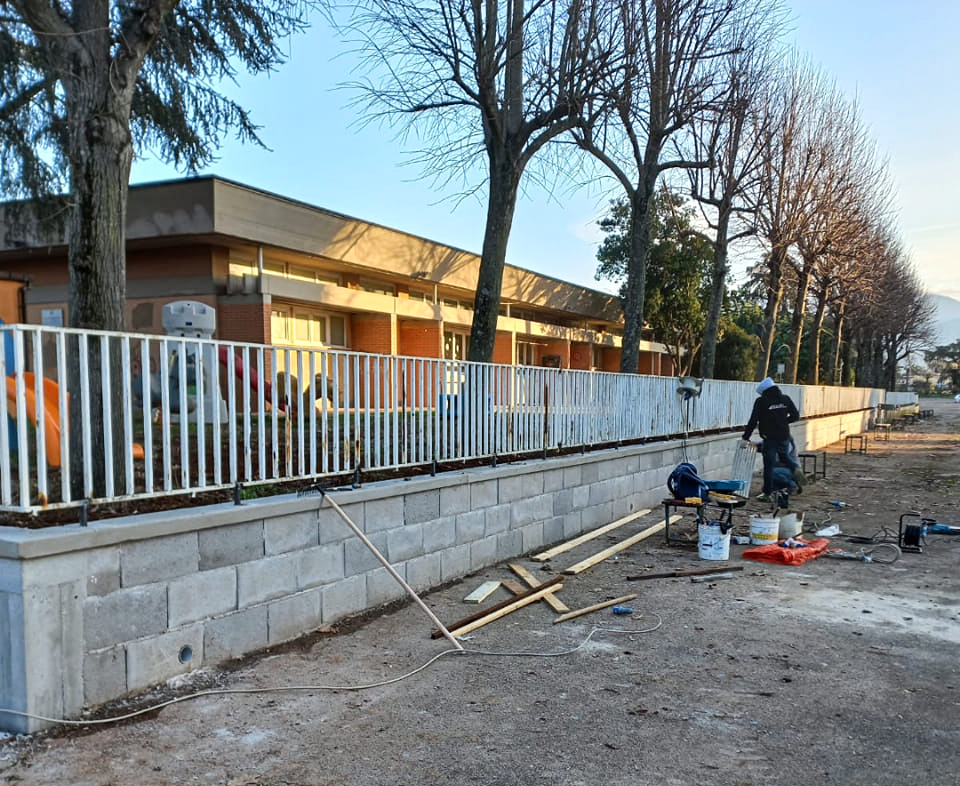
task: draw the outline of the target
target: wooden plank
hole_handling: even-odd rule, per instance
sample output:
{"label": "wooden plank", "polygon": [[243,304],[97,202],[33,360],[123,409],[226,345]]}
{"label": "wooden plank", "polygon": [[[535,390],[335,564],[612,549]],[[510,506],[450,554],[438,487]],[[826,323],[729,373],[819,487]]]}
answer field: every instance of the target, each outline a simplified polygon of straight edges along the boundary
{"label": "wooden plank", "polygon": [[483,583],[464,598],[464,602],[469,603],[480,603],[488,597],[501,586],[501,582],[497,580],[490,580]]}
{"label": "wooden plank", "polygon": [[[459,620],[451,625],[447,626],[448,631],[462,627],[472,622],[513,603],[517,600],[525,598],[534,593],[540,588],[533,588],[512,599],[507,599],[486,609],[482,609]],[[563,577],[558,575],[540,585],[541,588],[549,588],[558,584],[563,580]],[[439,638],[445,634],[440,630],[434,630],[430,636],[435,639]],[[537,600],[543,595],[538,595]]]}
{"label": "wooden plank", "polygon": [[518,609],[536,602],[540,600],[548,594],[563,587],[562,583],[549,586],[542,585],[532,590],[531,593],[516,598],[506,606],[490,612],[484,616],[460,627],[456,627],[450,630],[452,636],[459,637],[500,618]]}
{"label": "wooden plank", "polygon": [[616,598],[612,600],[599,603],[566,613],[559,616],[554,619],[554,624],[578,617],[594,611],[599,610],[623,603],[637,598],[639,596],[635,593]]}
{"label": "wooden plank", "polygon": [[651,509],[642,509],[621,518],[609,524],[602,526],[531,557],[535,561],[547,561],[557,555],[565,552],[641,517],[651,512]]}
{"label": "wooden plank", "polygon": [[528,587],[524,587],[521,583],[511,579],[505,579],[500,582],[504,587],[506,589],[514,595],[520,595],[527,591]]}
{"label": "wooden plank", "polygon": [[[531,588],[539,587],[542,583],[534,576],[522,565],[515,563],[510,563],[509,568]],[[565,613],[570,611],[569,607],[567,606],[552,594],[547,594],[543,599],[556,613]]]}
{"label": "wooden plank", "polygon": [[[575,575],[649,537],[664,530],[666,525],[665,520],[654,525],[571,566],[562,572],[566,575]],[[674,514],[669,520],[671,524],[682,518],[682,514]]]}
{"label": "wooden plank", "polygon": [[658,573],[652,573],[626,577],[626,581],[634,581],[665,578],[696,576],[732,571],[739,571],[744,569],[744,566],[718,566],[718,567],[684,570],[676,570]]}

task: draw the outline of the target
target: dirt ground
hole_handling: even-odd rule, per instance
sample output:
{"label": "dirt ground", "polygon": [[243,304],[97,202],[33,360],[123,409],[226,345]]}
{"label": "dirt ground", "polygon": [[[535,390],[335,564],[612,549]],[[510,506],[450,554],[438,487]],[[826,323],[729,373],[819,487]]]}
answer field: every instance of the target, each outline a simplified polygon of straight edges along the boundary
{"label": "dirt ground", "polygon": [[[679,578],[627,582],[627,575],[724,565],[700,560],[695,546],[667,545],[659,534],[565,581],[558,597],[573,610],[636,591],[632,615],[615,615],[608,609],[553,625],[554,614],[542,601],[515,612],[464,637],[465,654],[451,654],[448,641],[430,639],[431,620],[414,604],[372,615],[363,623],[245,663],[235,670],[200,674],[196,679],[241,692],[193,698],[122,724],[0,740],[0,778],[17,785],[212,784],[247,786],[343,784],[530,786],[585,785],[876,786],[880,784],[954,786],[960,766],[960,536],[930,535],[921,553],[906,553],[892,566],[822,557],[795,568],[742,560],[743,545],[731,546],[729,565],[744,568],[728,580]],[[960,404],[925,401],[936,417],[869,445],[867,454],[844,454],[842,442],[829,447],[828,477],[811,485],[792,504],[809,525],[839,524],[832,545],[857,550],[845,537],[897,530],[899,515],[913,510],[942,523],[960,525],[956,499],[960,477]],[[476,610],[462,599],[485,580],[514,578],[504,563],[431,593],[425,601],[448,624]],[[653,522],[656,513],[548,562],[518,560],[542,580]],[[765,512],[755,500],[738,517],[744,532],[749,512]],[[509,597],[501,587],[484,606]]]}

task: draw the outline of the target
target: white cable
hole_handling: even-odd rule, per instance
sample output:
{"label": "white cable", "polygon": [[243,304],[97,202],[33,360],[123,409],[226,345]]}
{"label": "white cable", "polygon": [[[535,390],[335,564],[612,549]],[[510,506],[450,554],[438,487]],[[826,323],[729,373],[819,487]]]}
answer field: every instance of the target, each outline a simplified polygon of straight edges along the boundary
{"label": "white cable", "polygon": [[303,691],[345,691],[356,692],[394,684],[413,676],[427,669],[441,658],[450,654],[504,657],[559,657],[574,654],[585,646],[596,633],[640,634],[653,632],[662,626],[662,618],[656,614],[657,622],[652,627],[640,629],[604,628],[594,627],[581,643],[570,649],[552,653],[530,652],[497,652],[469,649],[447,649],[437,654],[418,667],[402,675],[377,682],[358,685],[295,685],[259,688],[211,689],[199,691],[171,699],[121,715],[103,719],[77,720],[51,717],[0,707],[0,714],[4,713],[66,726],[94,726],[121,722],[186,701],[208,696],[246,695]]}

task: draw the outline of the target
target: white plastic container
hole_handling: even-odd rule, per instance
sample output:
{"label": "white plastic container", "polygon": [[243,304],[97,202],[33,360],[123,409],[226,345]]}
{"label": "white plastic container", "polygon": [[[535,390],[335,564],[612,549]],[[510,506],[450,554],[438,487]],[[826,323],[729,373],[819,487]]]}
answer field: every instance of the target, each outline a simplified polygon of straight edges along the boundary
{"label": "white plastic container", "polygon": [[802,533],[803,520],[802,513],[798,519],[798,515],[794,513],[790,513],[780,517],[779,532],[778,538],[781,540],[794,537]]}
{"label": "white plastic container", "polygon": [[699,523],[698,534],[698,549],[700,559],[720,561],[729,559],[730,531],[723,533],[719,522],[707,522]]}
{"label": "white plastic container", "polygon": [[775,544],[778,539],[780,527],[780,517],[767,518],[755,516],[751,516],[750,521],[750,541],[752,545],[768,545]]}

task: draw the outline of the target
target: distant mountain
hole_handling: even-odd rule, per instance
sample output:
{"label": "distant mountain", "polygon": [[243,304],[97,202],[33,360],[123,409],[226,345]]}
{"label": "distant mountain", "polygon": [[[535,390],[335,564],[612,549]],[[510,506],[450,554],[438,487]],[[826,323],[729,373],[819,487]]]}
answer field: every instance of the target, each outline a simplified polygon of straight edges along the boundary
{"label": "distant mountain", "polygon": [[936,294],[927,294],[927,300],[934,313],[934,322],[938,336],[935,344],[942,345],[949,344],[960,339],[960,301],[947,296]]}

